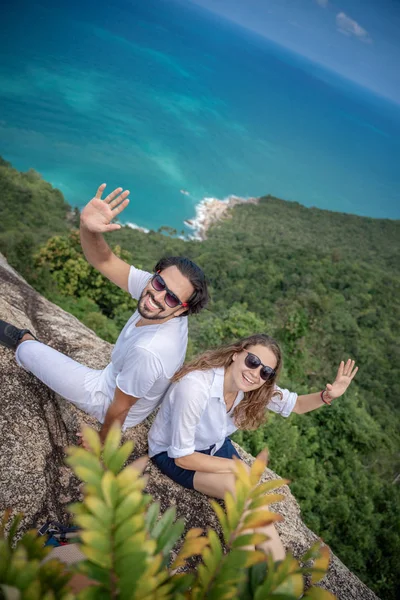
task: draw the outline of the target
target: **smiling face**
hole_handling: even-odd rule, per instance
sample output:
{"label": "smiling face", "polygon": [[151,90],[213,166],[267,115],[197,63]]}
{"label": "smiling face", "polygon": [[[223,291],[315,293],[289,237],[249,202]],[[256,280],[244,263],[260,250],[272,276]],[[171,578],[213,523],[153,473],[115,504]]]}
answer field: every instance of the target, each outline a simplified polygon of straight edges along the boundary
{"label": "smiling face", "polygon": [[244,350],[233,355],[232,359],[233,361],[229,368],[229,375],[232,383],[239,391],[248,392],[260,388],[265,382],[260,376],[261,365],[254,369],[250,369],[246,366],[245,361],[247,354],[250,353],[258,357],[263,365],[276,369],[278,361],[274,353],[271,349],[259,344],[250,346]]}
{"label": "smiling face", "polygon": [[[165,301],[166,290],[158,291],[154,289],[150,280],[144,289],[140,297],[138,304],[138,313],[145,319],[153,321],[164,320],[180,315],[188,309],[179,305],[174,308],[170,308]],[[183,302],[187,302],[195,290],[188,278],[183,275],[175,265],[162,270],[160,274],[165,282],[166,286]]]}

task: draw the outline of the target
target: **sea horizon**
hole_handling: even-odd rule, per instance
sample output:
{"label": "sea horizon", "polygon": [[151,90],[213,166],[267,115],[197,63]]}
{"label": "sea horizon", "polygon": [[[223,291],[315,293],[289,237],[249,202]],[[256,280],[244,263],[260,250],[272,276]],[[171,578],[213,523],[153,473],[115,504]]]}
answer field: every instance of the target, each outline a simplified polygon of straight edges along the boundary
{"label": "sea horizon", "polygon": [[[185,221],[196,217],[196,208],[207,198],[276,196],[281,199],[336,212],[383,219],[399,219],[400,106],[303,57],[191,5],[157,0],[129,5],[123,0],[116,2],[112,18],[103,6],[93,15],[93,1],[83,7],[62,1],[57,7],[46,0],[26,9],[36,27],[26,33],[20,22],[17,8],[11,9],[3,31],[7,51],[0,60],[0,155],[20,170],[34,169],[61,191],[70,205],[82,208],[104,181],[108,191],[120,186],[131,191],[131,204],[121,217],[121,222],[153,230],[165,225],[189,234]],[[70,34],[60,41],[57,31],[66,28]]]}

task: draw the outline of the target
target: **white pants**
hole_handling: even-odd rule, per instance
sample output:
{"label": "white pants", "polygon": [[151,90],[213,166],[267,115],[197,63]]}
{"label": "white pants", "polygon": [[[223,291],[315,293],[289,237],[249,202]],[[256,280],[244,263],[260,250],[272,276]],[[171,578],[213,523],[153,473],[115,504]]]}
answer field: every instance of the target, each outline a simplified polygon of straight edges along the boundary
{"label": "white pants", "polygon": [[52,390],[84,411],[102,422],[111,400],[103,393],[98,391],[99,383],[103,370],[95,370],[81,364],[67,356],[44,344],[34,340],[27,340],[19,344],[16,353],[16,360],[19,365],[34,375]]}

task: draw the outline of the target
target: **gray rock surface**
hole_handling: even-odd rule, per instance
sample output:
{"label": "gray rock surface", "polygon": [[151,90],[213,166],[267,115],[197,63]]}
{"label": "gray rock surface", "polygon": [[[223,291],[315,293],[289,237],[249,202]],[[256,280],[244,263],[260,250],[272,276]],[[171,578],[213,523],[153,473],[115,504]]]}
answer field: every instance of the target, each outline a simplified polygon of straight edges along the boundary
{"label": "gray rock surface", "polygon": [[[76,435],[84,422],[98,428],[98,423],[55,394],[30,374],[18,367],[11,351],[0,346],[0,369],[1,391],[0,414],[0,512],[10,507],[16,512],[24,512],[23,529],[40,526],[49,518],[68,523],[67,505],[80,498],[79,483],[64,462],[64,447],[76,443]],[[0,254],[0,318],[23,328],[28,328],[42,341],[93,368],[102,368],[109,362],[111,346],[100,339],[74,317],[40,296],[14,271]],[[188,527],[217,528],[217,522],[207,498],[196,492],[185,490],[164,476],[151,463],[147,469],[149,476],[148,491],[160,502],[163,509],[175,504],[179,516],[183,516]],[[306,527],[301,518],[299,505],[287,486],[283,486],[284,501],[273,507],[285,517],[277,526],[285,547],[297,557],[301,556],[318,537]],[[341,600],[372,600],[378,598],[333,554],[329,571],[322,584]],[[124,437],[136,440],[135,457],[146,454],[149,420],[127,431]],[[239,452],[246,462],[251,463],[252,457],[239,448]],[[266,468],[264,479],[277,478],[276,474]]]}

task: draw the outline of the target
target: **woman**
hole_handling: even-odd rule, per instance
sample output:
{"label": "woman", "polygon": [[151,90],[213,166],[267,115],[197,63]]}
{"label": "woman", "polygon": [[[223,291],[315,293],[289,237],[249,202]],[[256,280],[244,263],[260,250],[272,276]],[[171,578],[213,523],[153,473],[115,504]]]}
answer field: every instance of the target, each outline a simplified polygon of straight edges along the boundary
{"label": "woman", "polygon": [[[223,498],[226,491],[234,491],[234,465],[233,456],[240,458],[229,437],[237,428],[255,429],[264,422],[266,408],[287,417],[291,412],[305,413],[327,404],[344,393],[358,370],[350,359],[345,364],[341,362],[334,383],[321,392],[301,396],[277,387],[276,381],[282,366],[281,350],[275,340],[265,334],[256,334],[220,348],[206,352],[182,367],[175,375],[149,433],[149,454],[152,460],[164,474],[183,486],[216,498]],[[275,560],[282,559],[286,553],[274,527],[270,525],[263,530],[270,538],[264,545],[264,550],[272,552]]]}

